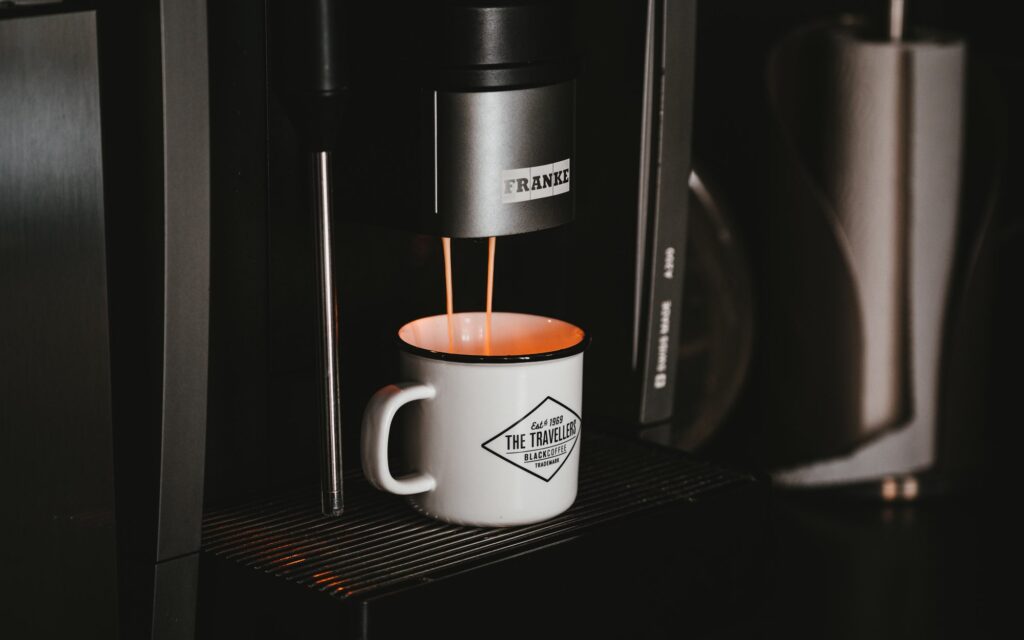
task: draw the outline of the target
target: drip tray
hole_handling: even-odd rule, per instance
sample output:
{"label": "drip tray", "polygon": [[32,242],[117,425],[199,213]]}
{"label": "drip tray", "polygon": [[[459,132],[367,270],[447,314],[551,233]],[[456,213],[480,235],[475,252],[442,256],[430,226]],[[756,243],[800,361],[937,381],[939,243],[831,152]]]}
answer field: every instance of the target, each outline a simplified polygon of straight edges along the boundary
{"label": "drip tray", "polygon": [[583,439],[579,491],[575,505],[559,517],[533,525],[502,529],[473,528],[442,523],[416,513],[402,498],[376,491],[357,475],[346,479],[346,514],[338,519],[321,516],[317,490],[284,494],[206,514],[203,531],[199,625],[199,636],[291,637],[316,633],[339,638],[409,637],[413,634],[556,637],[562,635],[669,637],[713,625],[716,610],[735,612],[755,578],[766,521],[767,490],[754,476],[724,469],[675,451],[609,436],[589,435]]}

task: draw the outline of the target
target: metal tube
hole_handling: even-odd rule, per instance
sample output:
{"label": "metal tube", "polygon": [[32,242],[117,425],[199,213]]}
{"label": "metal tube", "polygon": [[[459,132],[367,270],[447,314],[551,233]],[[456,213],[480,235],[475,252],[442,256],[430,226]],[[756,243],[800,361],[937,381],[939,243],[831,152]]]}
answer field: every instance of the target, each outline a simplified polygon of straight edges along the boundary
{"label": "metal tube", "polygon": [[336,288],[333,277],[333,258],[331,216],[332,202],[330,170],[331,162],[330,152],[321,151],[314,153],[315,222],[320,330],[321,397],[321,493],[323,515],[338,516],[343,513],[343,480],[342,441],[339,386],[338,327]]}

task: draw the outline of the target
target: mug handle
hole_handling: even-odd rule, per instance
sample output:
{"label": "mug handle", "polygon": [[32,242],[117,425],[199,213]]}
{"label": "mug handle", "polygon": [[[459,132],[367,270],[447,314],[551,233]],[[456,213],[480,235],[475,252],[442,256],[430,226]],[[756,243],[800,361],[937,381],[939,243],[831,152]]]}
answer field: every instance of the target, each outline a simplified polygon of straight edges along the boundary
{"label": "mug handle", "polygon": [[421,472],[397,478],[391,474],[388,461],[388,444],[392,421],[396,413],[403,405],[416,400],[433,399],[437,393],[434,387],[426,384],[406,382],[386,386],[377,391],[370,399],[364,413],[362,425],[362,461],[364,473],[369,481],[378,489],[399,495],[412,495],[433,490],[436,485],[435,479],[427,473]]}

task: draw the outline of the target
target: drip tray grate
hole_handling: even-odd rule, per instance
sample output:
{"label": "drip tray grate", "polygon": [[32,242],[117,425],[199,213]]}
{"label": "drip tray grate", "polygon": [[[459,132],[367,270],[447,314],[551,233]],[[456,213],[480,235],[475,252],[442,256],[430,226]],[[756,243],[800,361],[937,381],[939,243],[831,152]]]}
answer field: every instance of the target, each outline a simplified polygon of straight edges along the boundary
{"label": "drip tray grate", "polygon": [[533,525],[502,529],[476,528],[441,523],[416,513],[403,499],[376,491],[359,476],[349,477],[346,486],[347,510],[342,518],[326,518],[319,513],[319,495],[312,491],[296,492],[208,513],[203,524],[203,552],[339,598],[368,598],[523,553],[573,539],[605,523],[676,502],[695,503],[725,489],[757,482],[753,476],[717,467],[681,453],[608,436],[590,434],[584,441],[578,497],[572,508],[556,518]]}

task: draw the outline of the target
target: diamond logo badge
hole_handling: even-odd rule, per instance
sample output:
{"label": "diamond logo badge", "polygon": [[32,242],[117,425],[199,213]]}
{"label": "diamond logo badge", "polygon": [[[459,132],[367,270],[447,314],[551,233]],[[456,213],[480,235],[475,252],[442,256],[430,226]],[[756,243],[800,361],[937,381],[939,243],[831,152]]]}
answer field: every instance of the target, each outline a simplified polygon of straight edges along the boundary
{"label": "diamond logo badge", "polygon": [[567,406],[549,396],[524,416],[498,434],[482,444],[483,448],[505,461],[546,482],[556,475],[574,450],[580,431],[582,422],[580,416]]}

